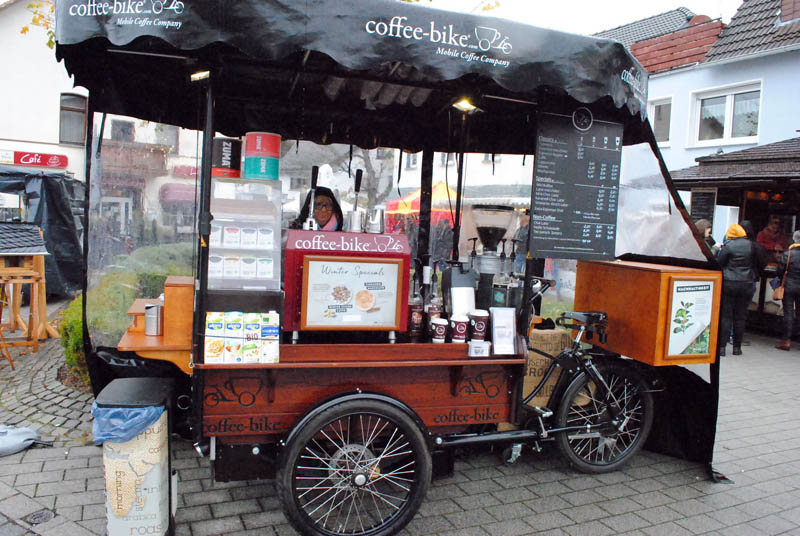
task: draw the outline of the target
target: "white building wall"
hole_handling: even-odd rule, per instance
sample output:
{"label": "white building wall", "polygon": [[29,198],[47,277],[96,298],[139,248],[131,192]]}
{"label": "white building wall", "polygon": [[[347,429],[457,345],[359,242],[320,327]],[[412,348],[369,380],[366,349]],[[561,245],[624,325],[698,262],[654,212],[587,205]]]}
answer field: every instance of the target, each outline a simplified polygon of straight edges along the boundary
{"label": "white building wall", "polygon": [[76,179],[84,180],[84,147],[59,144],[60,94],[65,93],[87,95],[85,88],[75,88],[62,63],[56,61],[55,52],[46,46],[47,38],[43,28],[32,26],[27,35],[19,33],[23,26],[30,24],[31,14],[26,8],[29,2],[25,0],[19,0],[0,7],[0,64],[2,68],[2,82],[0,86],[0,150],[13,151],[28,151],[67,155],[69,162],[66,171],[73,173]]}
{"label": "white building wall", "polygon": [[[726,153],[796,137],[800,128],[800,50],[796,50],[722,64],[709,64],[650,76],[648,97],[651,102],[670,97],[672,102],[670,134],[669,144],[661,144],[661,150],[669,169],[674,170],[697,165],[696,158],[716,153],[720,149]],[[739,84],[758,80],[761,85],[761,97],[757,143],[720,142],[710,146],[698,147],[692,143],[697,126],[692,107],[695,92]],[[644,159],[650,148],[637,148],[639,158]],[[636,166],[636,162],[629,162],[628,167]]]}

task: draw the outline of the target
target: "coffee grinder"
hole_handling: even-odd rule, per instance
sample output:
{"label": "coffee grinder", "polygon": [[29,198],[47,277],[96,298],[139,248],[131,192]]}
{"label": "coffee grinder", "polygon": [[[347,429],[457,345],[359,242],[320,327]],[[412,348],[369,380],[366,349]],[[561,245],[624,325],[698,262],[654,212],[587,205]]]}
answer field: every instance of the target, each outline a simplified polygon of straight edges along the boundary
{"label": "coffee grinder", "polygon": [[493,286],[496,274],[501,274],[503,270],[503,255],[498,254],[498,244],[510,227],[515,212],[512,207],[497,205],[473,205],[472,210],[473,219],[477,229],[478,237],[483,247],[483,252],[476,257],[475,268],[479,275],[476,299],[476,308],[488,310],[495,304],[493,298]]}

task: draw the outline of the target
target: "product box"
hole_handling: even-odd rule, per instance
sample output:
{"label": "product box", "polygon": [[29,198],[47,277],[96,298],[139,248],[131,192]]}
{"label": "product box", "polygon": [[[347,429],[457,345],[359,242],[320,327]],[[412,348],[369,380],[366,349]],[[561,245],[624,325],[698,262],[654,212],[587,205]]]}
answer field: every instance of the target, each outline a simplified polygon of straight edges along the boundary
{"label": "product box", "polygon": [[246,227],[241,229],[241,247],[247,249],[256,249],[257,247],[258,230],[255,228]]}
{"label": "product box", "polygon": [[223,246],[227,248],[237,248],[241,247],[241,229],[236,226],[225,226],[223,234]]}
{"label": "product box", "polygon": [[261,346],[260,363],[279,363],[279,346],[280,342],[277,340],[261,340]]}
{"label": "product box", "polygon": [[225,257],[224,260],[223,277],[226,279],[239,279],[241,276],[241,258],[234,256],[229,257]]}
{"label": "product box", "polygon": [[[572,341],[568,332],[561,329],[552,329],[546,330],[532,329],[529,333],[529,342],[530,346],[551,355],[556,356],[563,350],[571,346]],[[529,350],[523,386],[523,396],[528,396],[537,386],[545,374],[552,360],[535,352]],[[561,369],[556,369],[538,394],[528,405],[533,406],[541,406],[546,407],[555,388]],[[549,408],[554,410],[557,408]]]}
{"label": "product box", "polygon": [[272,257],[266,257],[262,258],[257,258],[257,279],[270,279],[274,278],[274,265]]}
{"label": "product box", "polygon": [[243,279],[256,279],[257,275],[257,259],[254,257],[242,257],[240,261],[240,277]]}
{"label": "product box", "polygon": [[257,339],[255,340],[245,340],[242,347],[242,363],[258,363],[260,360],[262,341]]}
{"label": "product box", "polygon": [[220,312],[207,312],[206,319],[204,343],[204,363],[210,364],[223,362],[224,349],[225,343],[224,332],[224,313]]}
{"label": "product box", "polygon": [[216,255],[210,255],[208,262],[208,277],[214,279],[222,279],[224,275],[224,258],[220,256]]}
{"label": "product box", "polygon": [[212,247],[218,247],[222,245],[222,239],[223,227],[220,225],[211,224],[211,231],[209,237],[209,245]]}
{"label": "product box", "polygon": [[257,245],[258,249],[267,250],[271,250],[275,248],[274,239],[274,232],[273,228],[264,226],[258,229],[257,238]]}
{"label": "product box", "polygon": [[242,363],[242,348],[244,340],[244,332],[243,313],[236,311],[224,312],[225,336],[225,342],[224,363]]}
{"label": "product box", "polygon": [[280,333],[280,315],[275,311],[266,312],[261,314],[261,335],[260,337],[262,341],[267,340],[278,340]]}
{"label": "product box", "polygon": [[244,339],[248,341],[256,340],[260,340],[261,336],[261,319],[262,315],[259,313],[243,313],[243,327]]}

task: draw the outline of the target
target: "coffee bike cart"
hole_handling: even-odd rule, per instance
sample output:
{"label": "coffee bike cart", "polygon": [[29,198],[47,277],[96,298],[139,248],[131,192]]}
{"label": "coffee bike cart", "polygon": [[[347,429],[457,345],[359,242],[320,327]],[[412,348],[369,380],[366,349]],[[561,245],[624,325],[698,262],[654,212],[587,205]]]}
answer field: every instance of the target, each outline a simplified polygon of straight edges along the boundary
{"label": "coffee bike cart", "polygon": [[[212,458],[216,480],[274,478],[288,520],[303,534],[395,534],[416,514],[434,472],[446,471],[454,448],[483,443],[500,444],[508,461],[516,460],[522,448],[553,440],[573,465],[589,473],[615,470],[645,445],[710,463],[716,415],[716,325],[721,282],[668,176],[647,120],[647,74],[621,44],[535,28],[500,19],[462,15],[389,1],[321,0],[307,6],[278,2],[93,2],[66,0],[57,3],[57,54],[77,84],[90,89],[90,112],[116,114],[203,131],[198,190],[196,269],[192,277],[169,276],[163,286],[163,333],[145,334],[145,312],[158,296],[137,296],[127,311],[132,322],[118,342],[104,341],[86,312],[93,300],[84,298],[87,360],[95,393],[115,376],[168,376],[176,378],[175,406],[198,451]],[[384,233],[290,230],[275,262],[279,284],[259,290],[219,288],[209,270],[216,214],[269,212],[243,197],[228,205],[215,197],[212,162],[215,132],[237,139],[252,131],[270,131],[288,140],[423,152],[418,251],[428,252],[433,152],[459,153],[453,250],[457,259],[460,237],[464,153],[535,155],[528,260],[511,322],[495,317],[495,328],[513,326],[511,333],[494,330],[494,348],[471,354],[467,343],[437,344],[422,336],[409,340],[409,275],[413,261],[406,238]],[[535,257],[580,258],[574,313],[565,313],[558,322],[573,331],[574,345],[555,357],[537,391],[523,392],[531,308],[548,286]],[[207,344],[207,312],[275,312],[275,360],[240,363],[212,359]],[[690,352],[672,347],[693,304],[682,293],[705,306],[704,345]],[[654,171],[636,180],[620,180],[624,149],[637,145],[649,149]],[[103,132],[89,132],[87,178],[99,182],[112,171],[102,165]],[[467,271],[455,263],[444,273],[446,298]],[[547,405],[530,403],[553,373],[560,373]],[[375,275],[360,292],[347,279],[353,271]],[[705,366],[706,381],[679,365]],[[593,210],[563,209],[575,198]],[[86,238],[85,255],[91,265],[95,241]],[[477,112],[452,108],[467,97]],[[88,187],[90,211],[99,188]],[[479,263],[480,279],[496,274]],[[358,320],[380,310],[380,321]],[[600,180],[587,195],[584,181]],[[320,295],[336,303],[317,307]],[[103,232],[95,222],[86,235]]]}

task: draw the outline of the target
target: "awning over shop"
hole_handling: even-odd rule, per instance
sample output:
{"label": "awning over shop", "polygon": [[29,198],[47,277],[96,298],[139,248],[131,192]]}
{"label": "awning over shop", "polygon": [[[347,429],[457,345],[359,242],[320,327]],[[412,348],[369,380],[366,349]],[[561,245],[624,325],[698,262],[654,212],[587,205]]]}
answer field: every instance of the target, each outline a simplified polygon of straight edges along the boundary
{"label": "awning over shop", "polygon": [[[351,143],[364,148],[385,147],[449,151],[457,126],[448,113],[453,103],[467,95],[482,112],[471,121],[467,152],[533,154],[536,107],[559,109],[566,103],[591,105],[597,118],[618,116],[624,120],[626,145],[646,140],[647,73],[623,45],[615,41],[570,34],[491,17],[462,14],[388,0],[317,0],[313,3],[253,0],[179,3],[159,13],[123,13],[126,3],[102,11],[81,0],[65,0],[57,2],[57,54],[78,85],[88,88],[96,109],[199,130],[203,114],[197,114],[206,82],[192,83],[189,75],[208,69],[215,94],[215,130],[236,137],[250,130],[267,129],[289,139],[302,138],[319,143]],[[529,107],[530,113],[519,114],[519,104]]]}
{"label": "awning over shop", "polygon": [[177,183],[166,183],[161,186],[159,190],[159,198],[162,203],[194,203],[196,199],[196,190],[195,185],[191,184]]}

